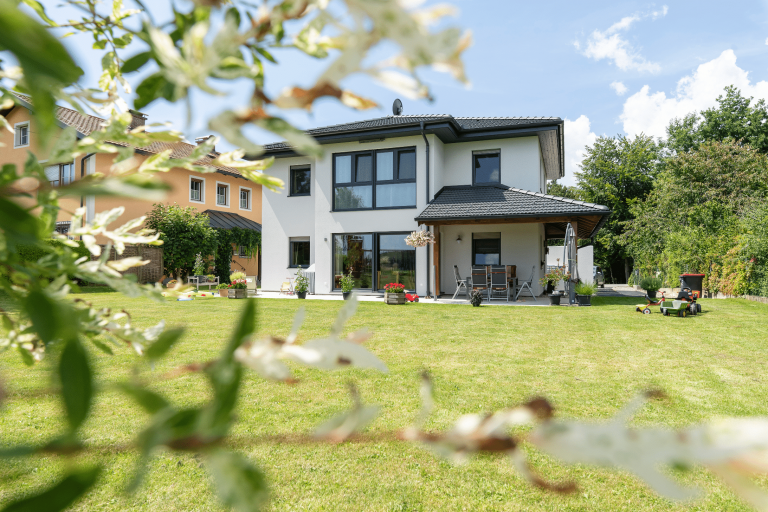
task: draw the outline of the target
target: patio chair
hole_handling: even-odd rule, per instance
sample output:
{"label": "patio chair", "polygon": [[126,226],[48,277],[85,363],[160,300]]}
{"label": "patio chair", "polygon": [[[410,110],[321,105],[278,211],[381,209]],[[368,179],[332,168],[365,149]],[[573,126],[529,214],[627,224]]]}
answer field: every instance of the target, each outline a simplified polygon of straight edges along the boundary
{"label": "patio chair", "polygon": [[452,298],[452,300],[456,298],[456,296],[460,293],[463,287],[463,292],[469,299],[469,288],[468,290],[467,280],[461,278],[457,265],[454,265],[454,274],[456,282],[456,290]]}
{"label": "patio chair", "polygon": [[532,290],[533,279],[535,272],[535,264],[532,268],[530,276],[528,280],[522,281],[519,284],[519,286],[515,300],[517,300],[524,289],[527,288],[529,292],[535,301],[535,296]]}
{"label": "patio chair", "polygon": [[491,268],[491,283],[489,293],[489,301],[494,299],[494,295],[499,295],[503,294],[509,303],[509,286],[507,278],[506,266],[494,265]]}
{"label": "patio chair", "polygon": [[471,290],[475,291],[476,290],[489,294],[488,279],[488,274],[487,270],[485,266],[472,266],[472,279]]}

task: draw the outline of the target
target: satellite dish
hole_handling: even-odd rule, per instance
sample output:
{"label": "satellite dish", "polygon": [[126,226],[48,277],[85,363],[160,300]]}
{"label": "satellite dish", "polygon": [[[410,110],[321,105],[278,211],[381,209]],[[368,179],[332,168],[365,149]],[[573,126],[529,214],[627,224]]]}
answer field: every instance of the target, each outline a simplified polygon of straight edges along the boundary
{"label": "satellite dish", "polygon": [[403,106],[401,101],[400,99],[396,99],[393,104],[392,111],[393,109],[393,114],[396,116],[401,115],[403,110]]}

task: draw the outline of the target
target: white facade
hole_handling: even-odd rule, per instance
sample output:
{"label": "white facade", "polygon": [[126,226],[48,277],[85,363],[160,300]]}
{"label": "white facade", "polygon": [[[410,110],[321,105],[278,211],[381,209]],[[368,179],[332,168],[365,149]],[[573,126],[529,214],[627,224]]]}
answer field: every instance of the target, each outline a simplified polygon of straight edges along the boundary
{"label": "white facade", "polygon": [[[302,157],[278,158],[268,172],[286,183],[285,190],[272,192],[263,187],[262,216],[262,290],[278,291],[282,283],[295,275],[297,269],[290,266],[290,243],[292,238],[310,237],[310,263],[315,265],[315,292],[321,294],[336,293],[333,263],[333,234],[408,232],[420,229],[415,219],[427,206],[425,141],[421,135],[388,138],[375,142],[348,142],[323,145],[324,157],[316,159]],[[416,208],[333,211],[333,155],[341,152],[416,147]],[[430,147],[429,200],[444,186],[473,184],[473,151],[500,150],[500,184],[536,192],[545,192],[546,180],[539,139],[536,135],[514,138],[444,144],[437,136],[431,134],[427,136]],[[472,253],[472,233],[501,232],[501,264],[516,265],[519,279],[527,279],[534,268],[534,289],[537,294],[542,290],[537,281],[543,271],[544,255],[544,226],[539,223],[451,226],[441,226],[440,286],[442,293],[454,293],[453,265],[457,265],[464,278],[470,272]],[[311,192],[309,196],[290,196],[290,168],[308,164],[311,169]],[[427,291],[427,254],[429,247],[416,249],[416,292],[423,297]],[[430,268],[430,282],[435,268]],[[460,234],[463,242],[455,242]]]}

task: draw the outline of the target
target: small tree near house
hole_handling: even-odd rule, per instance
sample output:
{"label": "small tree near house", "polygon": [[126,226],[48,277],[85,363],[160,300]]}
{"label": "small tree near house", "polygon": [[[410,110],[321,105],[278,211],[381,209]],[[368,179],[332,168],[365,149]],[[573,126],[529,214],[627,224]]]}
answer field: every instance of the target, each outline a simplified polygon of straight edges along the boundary
{"label": "small tree near house", "polygon": [[217,247],[217,231],[209,226],[209,217],[192,207],[182,207],[177,204],[168,205],[162,204],[155,204],[147,219],[146,225],[160,234],[160,238],[163,242],[163,259],[165,275],[184,280],[193,272],[197,255],[201,253],[207,265],[209,261],[206,256],[215,254]]}

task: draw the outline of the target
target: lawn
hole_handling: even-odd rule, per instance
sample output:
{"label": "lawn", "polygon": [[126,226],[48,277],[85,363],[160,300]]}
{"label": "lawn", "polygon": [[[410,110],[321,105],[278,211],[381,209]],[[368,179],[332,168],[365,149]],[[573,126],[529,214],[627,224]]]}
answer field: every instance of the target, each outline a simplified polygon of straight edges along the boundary
{"label": "lawn", "polygon": [[[635,423],[682,426],[717,417],[768,415],[767,386],[768,340],[768,305],[738,299],[702,301],[704,313],[697,317],[675,318],[635,313],[632,299],[595,298],[593,308],[482,307],[418,304],[399,306],[363,302],[346,330],[368,327],[374,334],[368,345],[390,368],[388,375],[369,370],[326,372],[294,366],[297,385],[267,382],[250,372],[245,380],[231,444],[264,469],[270,481],[272,510],[374,510],[378,511],[433,510],[745,510],[749,509],[705,469],[675,474],[680,480],[705,489],[707,497],[688,505],[673,504],[657,496],[630,474],[582,466],[565,466],[529,450],[533,466],[550,480],[574,479],[579,485],[578,493],[564,498],[528,486],[504,457],[484,456],[458,467],[438,459],[422,447],[395,440],[394,432],[410,424],[419,407],[418,373],[429,368],[435,380],[436,410],[426,427],[430,430],[447,429],[460,414],[496,410],[541,394],[555,403],[558,416],[607,419],[637,392],[651,387],[664,389],[670,398],[649,404],[638,416]],[[109,386],[130,379],[135,371],[180,406],[200,404],[209,396],[204,377],[192,373],[166,381],[159,377],[179,365],[216,358],[244,302],[224,299],[158,303],[107,293],[89,293],[80,296],[101,306],[130,310],[137,326],[148,327],[164,317],[170,325],[186,325],[186,336],[154,370],[125,348],[112,356],[92,351],[100,389],[94,411],[82,432],[90,451],[78,457],[83,462],[106,459],[103,484],[75,506],[75,510],[110,510],[169,511],[220,510],[202,462],[194,454],[156,453],[143,488],[133,496],[123,492],[138,457],[122,449],[141,429],[148,416]],[[13,352],[0,353],[0,373],[8,395],[0,415],[0,446],[42,442],[63,426],[62,415],[51,376],[52,357],[28,370]],[[302,340],[326,334],[342,302],[257,299],[259,331],[285,337],[300,305],[307,311]],[[355,380],[365,402],[383,406],[381,414],[360,439],[337,445],[308,442],[302,434],[349,405],[346,382]],[[11,498],[55,481],[68,461],[49,455],[32,459],[5,459],[0,466],[0,507]]]}

